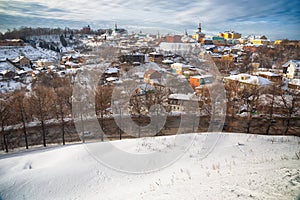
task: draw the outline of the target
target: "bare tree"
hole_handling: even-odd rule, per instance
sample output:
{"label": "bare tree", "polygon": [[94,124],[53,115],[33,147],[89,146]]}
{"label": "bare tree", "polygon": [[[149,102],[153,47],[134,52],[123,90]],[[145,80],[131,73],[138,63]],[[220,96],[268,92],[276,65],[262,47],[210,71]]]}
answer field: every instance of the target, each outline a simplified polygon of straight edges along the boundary
{"label": "bare tree", "polygon": [[8,146],[7,135],[5,131],[5,127],[9,124],[11,117],[11,113],[9,109],[10,109],[9,100],[9,96],[4,94],[1,94],[0,103],[0,116],[1,130],[1,134],[3,138],[3,141],[5,152],[8,152]]}
{"label": "bare tree", "polygon": [[293,118],[298,114],[299,116],[300,106],[300,94],[298,91],[294,90],[289,90],[285,92],[282,91],[281,95],[280,93],[280,97],[283,103],[283,113],[286,117],[287,118],[286,120],[285,129],[283,133],[286,134],[288,133],[291,128],[290,125],[291,127],[290,123],[292,119]]}
{"label": "bare tree", "polygon": [[275,107],[277,106],[278,102],[276,98],[280,93],[281,91],[281,85],[276,83],[274,83],[268,87],[264,88],[262,91],[263,94],[264,92],[264,99],[260,100],[260,102],[258,106],[259,110],[260,113],[261,111],[261,114],[265,115],[266,126],[267,126],[266,130],[266,134],[269,135],[270,134],[270,130],[272,126],[273,123],[275,122],[274,117],[275,111]]}
{"label": "bare tree", "polygon": [[53,117],[54,109],[54,104],[55,94],[53,90],[53,88],[48,88],[41,86],[36,86],[38,87],[34,88],[31,94],[29,101],[30,107],[32,108],[32,112],[33,116],[37,118],[40,121],[41,125],[42,132],[43,146],[47,147],[46,146],[46,141],[47,129],[46,120],[50,119]]}
{"label": "bare tree", "polygon": [[236,114],[238,111],[240,104],[240,91],[239,93],[240,87],[240,83],[237,81],[231,81],[227,83],[226,82],[225,86],[227,102],[227,110],[226,114],[230,116],[231,116],[232,120],[236,115]]}
{"label": "bare tree", "polygon": [[[111,107],[111,100],[113,89],[111,86],[98,86],[96,90],[95,101],[95,103],[96,115],[100,117],[100,124],[103,130],[104,130],[104,117],[110,113],[108,109]],[[101,141],[104,141],[103,134],[101,136]]]}
{"label": "bare tree", "polygon": [[254,86],[247,88],[246,88],[242,91],[241,91],[243,102],[244,100],[244,105],[246,105],[247,119],[247,133],[250,133],[250,131],[253,114],[256,110],[258,102],[259,96],[259,86],[254,85]]}
{"label": "bare tree", "polygon": [[15,92],[12,98],[12,104],[15,118],[16,122],[21,122],[22,124],[22,129],[24,136],[24,140],[26,148],[27,150],[28,148],[28,136],[26,124],[27,124],[29,116],[28,115],[28,100],[27,98],[24,90],[20,90],[20,91]]}
{"label": "bare tree", "polygon": [[66,123],[65,119],[71,114],[71,104],[72,106],[71,99],[71,95],[72,91],[70,87],[67,84],[66,87],[63,87],[55,88],[55,93],[56,93],[55,97],[56,113],[59,118],[60,122],[62,137],[62,141],[64,146],[65,144],[65,139],[66,127]]}

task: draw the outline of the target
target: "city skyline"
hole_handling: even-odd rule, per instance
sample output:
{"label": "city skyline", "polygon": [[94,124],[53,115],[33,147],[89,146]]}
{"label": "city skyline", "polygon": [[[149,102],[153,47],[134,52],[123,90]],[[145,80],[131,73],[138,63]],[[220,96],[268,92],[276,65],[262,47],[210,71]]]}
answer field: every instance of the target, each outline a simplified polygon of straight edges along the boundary
{"label": "city skyline", "polygon": [[172,1],[166,0],[162,1],[140,0],[128,1],[122,0],[118,0],[111,2],[107,0],[97,1],[90,1],[86,0],[76,1],[61,1],[55,0],[51,1],[41,0],[22,1],[14,0],[10,1],[6,0],[0,0],[0,31],[4,32],[9,29],[18,28],[22,26],[43,27],[61,27],[80,28],[85,25],[90,25],[93,29],[106,28],[113,28],[114,23],[118,23],[120,27],[133,31],[142,30],[146,32],[179,33],[183,33],[186,29],[191,35],[196,29],[199,21],[202,23],[202,31],[211,34],[216,34],[221,31],[232,30],[242,33],[243,36],[251,34],[264,35],[273,40],[286,38],[291,39],[300,39],[300,16],[300,1],[289,1],[281,0],[276,2],[268,0],[263,2],[256,0],[250,2],[246,1],[236,1],[224,2],[219,0],[207,1],[202,0],[178,1]]}

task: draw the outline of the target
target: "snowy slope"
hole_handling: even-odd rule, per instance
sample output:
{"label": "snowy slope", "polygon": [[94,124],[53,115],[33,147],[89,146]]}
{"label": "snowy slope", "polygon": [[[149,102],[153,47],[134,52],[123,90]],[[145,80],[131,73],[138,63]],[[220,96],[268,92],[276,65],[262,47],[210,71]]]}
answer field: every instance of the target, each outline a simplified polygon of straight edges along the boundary
{"label": "snowy slope", "polygon": [[[300,151],[299,146],[300,139],[295,137],[273,136],[262,136],[254,135],[222,133],[214,149],[205,157],[202,152],[203,142],[207,142],[206,138],[215,136],[215,134],[188,134],[181,137],[195,137],[194,143],[184,155],[172,165],[152,173],[142,174],[132,174],[119,172],[102,165],[93,158],[93,145],[105,145],[97,143],[69,145],[64,147],[57,147],[28,152],[4,155],[0,156],[0,194],[2,199],[97,199],[146,199],[153,200],[160,199],[164,200],[169,199],[265,199],[283,200],[295,199],[300,192],[300,162],[295,153]],[[171,145],[174,137],[147,138],[117,141],[113,142],[115,146],[128,152],[141,153],[158,150],[164,145]],[[110,153],[107,148],[104,153]]]}
{"label": "snowy slope", "polygon": [[58,57],[57,53],[53,51],[40,48],[34,48],[31,46],[25,46],[23,47],[1,47],[0,50],[0,57],[2,60],[7,58],[8,59],[12,60],[16,58],[20,55],[22,54],[26,57],[30,59],[31,61],[35,61],[39,59],[48,59],[54,61],[58,59]]}

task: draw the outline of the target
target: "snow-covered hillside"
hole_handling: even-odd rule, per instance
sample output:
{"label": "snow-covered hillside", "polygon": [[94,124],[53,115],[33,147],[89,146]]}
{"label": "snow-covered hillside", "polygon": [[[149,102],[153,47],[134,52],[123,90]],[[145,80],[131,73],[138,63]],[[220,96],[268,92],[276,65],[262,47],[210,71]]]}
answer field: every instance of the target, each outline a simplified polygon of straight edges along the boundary
{"label": "snow-covered hillside", "polygon": [[[295,153],[299,153],[299,138],[290,136],[265,136],[241,134],[222,133],[214,149],[206,157],[200,152],[207,138],[215,134],[201,133],[195,135],[194,142],[190,148],[180,159],[170,166],[155,172],[144,174],[133,174],[118,172],[103,165],[95,160],[93,156],[97,152],[93,152],[90,146],[97,145],[106,145],[103,143],[77,144],[61,147],[57,147],[27,152],[4,155],[0,156],[0,199],[8,200],[19,199],[101,199],[131,199],[163,199],[185,199],[189,200],[198,199],[256,199],[281,200],[295,199],[300,192],[300,160]],[[166,144],[172,144],[173,137],[164,137],[133,139],[113,142],[114,145],[129,152],[138,153],[159,150],[162,141]],[[181,137],[193,137],[194,134],[188,134]]]}
{"label": "snow-covered hillside", "polygon": [[12,60],[16,58],[21,54],[25,56],[31,60],[31,61],[35,61],[39,59],[48,59],[54,61],[59,59],[57,58],[59,58],[57,53],[53,51],[40,48],[32,48],[34,47],[27,45],[29,46],[19,47],[4,47],[0,48],[0,59],[10,59]]}

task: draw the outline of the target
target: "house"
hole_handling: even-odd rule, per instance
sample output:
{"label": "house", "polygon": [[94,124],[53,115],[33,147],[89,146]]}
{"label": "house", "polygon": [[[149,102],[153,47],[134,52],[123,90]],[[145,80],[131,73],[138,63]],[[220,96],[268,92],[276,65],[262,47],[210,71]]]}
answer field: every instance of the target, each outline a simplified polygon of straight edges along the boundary
{"label": "house", "polygon": [[237,61],[237,57],[239,56],[229,53],[231,54],[228,54],[222,55],[221,60],[223,61],[232,62]]}
{"label": "house", "polygon": [[213,44],[219,46],[227,44],[226,43],[225,39],[222,37],[218,36],[214,36],[213,38],[212,36],[212,40]]}
{"label": "house", "polygon": [[211,75],[204,75],[200,76],[191,76],[189,80],[191,87],[195,88],[201,85],[211,84],[213,81],[213,76]]}
{"label": "house", "polygon": [[258,72],[258,74],[259,76],[267,79],[273,82],[280,83],[282,79],[283,78],[279,75],[272,72]]}
{"label": "house", "polygon": [[75,63],[71,61],[68,61],[64,63],[65,67],[68,68],[79,68],[80,67],[78,63]]}
{"label": "house", "polygon": [[267,45],[271,43],[270,40],[264,39],[254,39],[250,40],[250,43],[254,45]]}
{"label": "house", "polygon": [[182,36],[178,35],[166,35],[165,37],[161,38],[162,41],[170,43],[180,43],[182,42],[181,38],[182,40]]}
{"label": "house", "polygon": [[131,54],[128,54],[122,55],[119,57],[119,61],[122,63],[131,63],[129,64],[138,63],[145,63],[145,55],[140,53],[135,53]]}
{"label": "house", "polygon": [[236,75],[232,75],[224,78],[223,80],[225,84],[226,85],[231,86],[229,85],[238,83],[239,87],[239,89],[243,89],[247,88],[251,89],[259,88],[267,86],[269,86],[272,82],[265,78],[248,74],[238,74]]}
{"label": "house", "polygon": [[285,76],[290,79],[300,79],[300,60],[291,60],[287,62],[282,66],[283,68],[283,72],[284,76]]}
{"label": "house", "polygon": [[155,62],[160,63],[163,61],[163,54],[156,52],[151,52],[149,55],[150,58],[149,58],[151,62]]}
{"label": "house", "polygon": [[182,64],[184,63],[173,63],[175,64],[171,64],[172,73],[174,73],[179,75],[183,75],[185,73],[183,72],[189,71],[189,69],[193,66]]}
{"label": "house", "polygon": [[237,39],[241,38],[241,34],[234,31],[227,31],[219,33],[219,36],[224,38],[225,39]]}
{"label": "house", "polygon": [[17,68],[22,69],[24,68],[22,67],[31,67],[31,60],[24,56],[19,56],[13,60],[9,61],[17,67]]}
{"label": "house", "polygon": [[84,34],[91,34],[91,29],[89,25],[84,27],[83,27],[81,31],[83,35]]}
{"label": "house", "polygon": [[244,45],[243,48],[244,51],[249,52],[256,52],[258,50],[257,46],[253,45],[249,44],[251,45],[247,44],[249,45]]}
{"label": "house", "polygon": [[199,102],[199,98],[196,95],[192,94],[186,94],[177,93],[169,95],[168,99],[169,109],[172,112],[182,112],[191,111],[195,111],[194,108],[197,105],[194,103],[198,103]]}
{"label": "house", "polygon": [[118,68],[110,67],[111,68],[107,68],[104,73],[104,78],[106,82],[112,82],[118,80],[119,76],[119,70]]}
{"label": "house", "polygon": [[66,63],[67,62],[77,63],[76,64],[82,63],[84,62],[84,58],[81,56],[77,54],[71,54],[73,55],[68,55],[62,56],[60,63],[61,65],[65,65]]}
{"label": "house", "polygon": [[297,90],[300,91],[300,79],[292,79],[288,84],[288,88],[293,90]]}
{"label": "house", "polygon": [[40,59],[36,61],[36,65],[39,67],[47,67],[53,65],[54,65],[53,61],[51,61],[47,59]]}
{"label": "house", "polygon": [[0,71],[0,75],[2,80],[10,80],[17,75],[15,71],[9,70],[2,70],[4,71]]}
{"label": "house", "polygon": [[16,47],[21,46],[25,46],[24,41],[21,39],[6,39],[4,40],[0,40],[0,46],[12,46]]}

